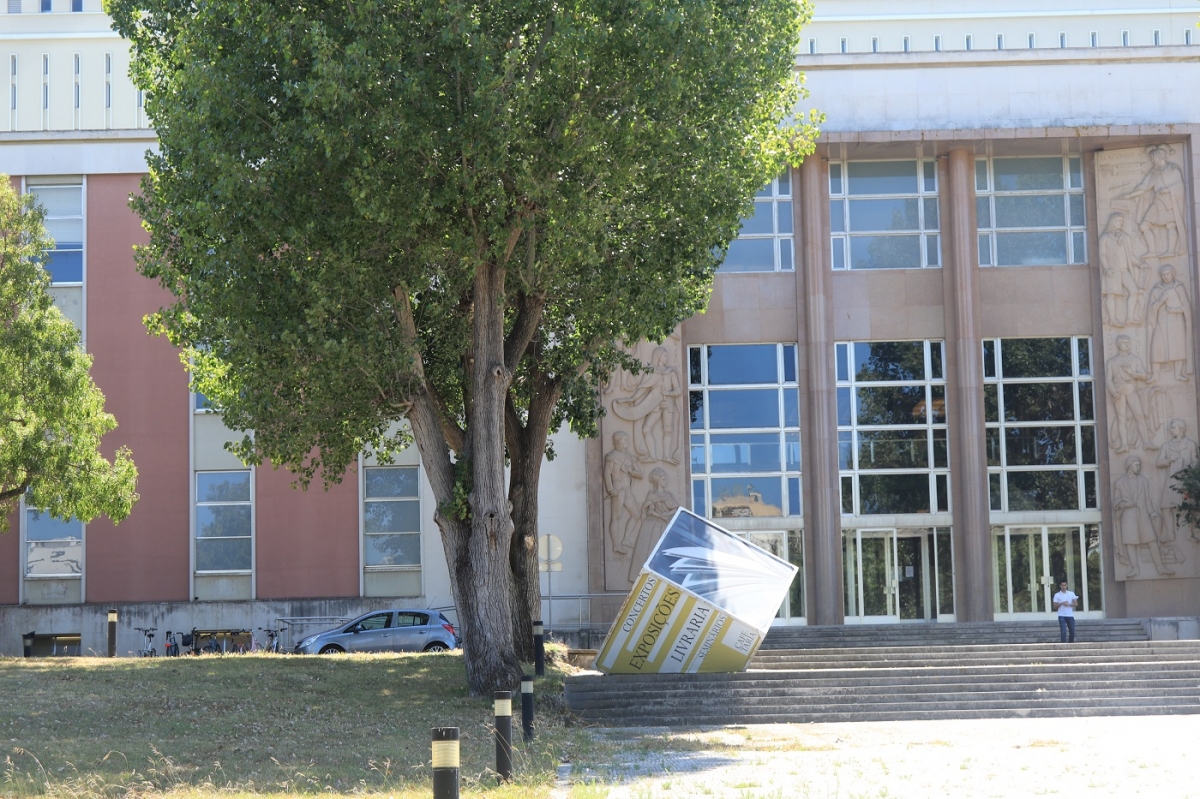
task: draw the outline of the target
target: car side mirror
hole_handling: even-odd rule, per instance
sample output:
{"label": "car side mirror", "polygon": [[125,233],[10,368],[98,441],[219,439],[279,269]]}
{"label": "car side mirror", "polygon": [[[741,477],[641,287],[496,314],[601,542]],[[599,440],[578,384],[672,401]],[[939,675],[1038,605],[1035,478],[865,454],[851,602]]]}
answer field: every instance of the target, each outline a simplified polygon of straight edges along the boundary
{"label": "car side mirror", "polygon": [[355,625],[348,629],[348,632],[356,634],[361,632],[361,626]]}

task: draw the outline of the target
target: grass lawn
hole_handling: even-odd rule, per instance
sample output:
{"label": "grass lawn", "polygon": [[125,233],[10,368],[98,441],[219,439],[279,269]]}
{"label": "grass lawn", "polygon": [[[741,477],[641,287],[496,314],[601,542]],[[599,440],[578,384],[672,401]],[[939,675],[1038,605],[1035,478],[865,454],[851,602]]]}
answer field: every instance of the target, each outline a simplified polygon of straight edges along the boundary
{"label": "grass lawn", "polygon": [[0,658],[0,729],[5,753],[0,794],[88,797],[160,794],[384,793],[397,796],[430,797],[431,727],[460,727],[463,793],[502,797],[549,797],[558,764],[589,745],[585,730],[565,726],[561,670],[549,663],[546,678],[536,681],[538,737],[527,747],[520,742],[520,700],[514,701],[516,784],[497,787],[491,701],[467,697],[462,653],[444,654],[308,656],[251,655],[134,659],[72,658],[36,659]]}

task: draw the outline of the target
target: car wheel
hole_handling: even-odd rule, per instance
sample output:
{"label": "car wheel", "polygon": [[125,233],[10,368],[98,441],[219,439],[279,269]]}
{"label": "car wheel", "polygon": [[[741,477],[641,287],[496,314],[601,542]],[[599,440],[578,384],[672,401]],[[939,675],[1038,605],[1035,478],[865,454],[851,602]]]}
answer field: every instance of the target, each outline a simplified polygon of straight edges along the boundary
{"label": "car wheel", "polygon": [[345,653],[343,649],[335,645],[327,645],[320,650],[319,654],[340,654]]}
{"label": "car wheel", "polygon": [[435,653],[448,651],[450,649],[441,641],[431,643],[422,651],[429,652],[435,652]]}

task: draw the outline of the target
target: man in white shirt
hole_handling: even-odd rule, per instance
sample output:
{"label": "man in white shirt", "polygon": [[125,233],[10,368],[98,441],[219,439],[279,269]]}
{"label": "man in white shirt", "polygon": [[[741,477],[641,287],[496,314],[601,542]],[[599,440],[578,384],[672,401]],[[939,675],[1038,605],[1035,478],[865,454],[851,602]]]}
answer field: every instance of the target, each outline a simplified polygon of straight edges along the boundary
{"label": "man in white shirt", "polygon": [[1069,590],[1066,580],[1060,582],[1058,593],[1053,596],[1052,603],[1052,609],[1057,611],[1060,628],[1061,643],[1074,643],[1075,637],[1075,625],[1074,610],[1078,605],[1079,597],[1073,592]]}

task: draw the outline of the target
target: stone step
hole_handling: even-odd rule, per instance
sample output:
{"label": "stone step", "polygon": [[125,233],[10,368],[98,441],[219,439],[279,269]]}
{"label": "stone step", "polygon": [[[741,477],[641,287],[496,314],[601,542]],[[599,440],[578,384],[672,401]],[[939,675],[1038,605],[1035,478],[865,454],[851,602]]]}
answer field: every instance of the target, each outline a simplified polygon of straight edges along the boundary
{"label": "stone step", "polygon": [[754,682],[770,685],[788,681],[815,680],[829,681],[934,680],[947,677],[968,681],[974,675],[981,679],[995,678],[999,675],[1040,677],[1066,674],[1091,677],[1101,680],[1123,674],[1144,674],[1158,672],[1195,673],[1200,677],[1200,659],[1190,658],[1174,660],[1165,658],[1160,660],[1126,663],[1118,660],[1080,663],[1006,663],[984,666],[942,664],[926,666],[901,665],[875,668],[757,669],[728,674],[672,674],[616,675],[585,674],[569,677],[566,682],[567,690],[635,691],[639,690],[660,691],[679,684],[714,690],[732,690],[740,684]]}
{"label": "stone step", "polygon": [[587,723],[603,726],[632,727],[706,727],[730,724],[747,725],[925,720],[955,720],[1017,718],[1038,718],[1143,715],[1177,715],[1200,714],[1200,700],[1192,698],[1176,703],[1149,706],[1142,702],[1081,705],[1072,702],[1026,703],[1016,708],[958,708],[947,710],[936,710],[923,707],[878,709],[868,707],[855,710],[781,712],[758,714],[730,715],[713,718],[678,717],[659,714],[608,718],[604,717],[586,718]]}
{"label": "stone step", "polygon": [[994,665],[1032,663],[1049,663],[1152,662],[1163,659],[1200,660],[1200,641],[1177,646],[1156,644],[1137,647],[1125,646],[1118,647],[1057,645],[1053,647],[1021,649],[1006,647],[937,648],[870,650],[860,649],[837,650],[835,654],[823,655],[820,650],[779,650],[758,654],[751,660],[749,668],[757,670],[861,668],[891,668],[906,665],[927,667],[941,665]]}
{"label": "stone step", "polygon": [[876,705],[911,702],[952,701],[965,706],[1005,699],[1046,699],[1066,697],[1087,700],[1140,697],[1155,701],[1162,697],[1200,696],[1200,681],[1195,673],[1183,677],[1159,676],[1142,679],[1124,678],[1098,684],[1094,680],[985,682],[973,683],[940,682],[911,685],[860,684],[851,686],[835,684],[816,685],[781,684],[769,688],[748,686],[721,695],[692,688],[630,694],[617,699],[607,694],[572,693],[569,698],[571,708],[578,710],[597,709],[622,710],[643,713],[653,708],[676,709],[698,709],[708,713],[760,706],[783,708],[796,706],[807,710],[817,705],[853,705],[870,702]]}
{"label": "stone step", "polygon": [[[772,628],[763,642],[762,649],[932,645],[955,643],[1029,643],[1058,641],[1060,633],[1057,621],[998,626],[994,624],[975,625],[955,624],[889,625],[870,625],[829,628]],[[1077,640],[1099,641],[1145,641],[1149,637],[1140,622],[1086,620],[1077,623]]]}

